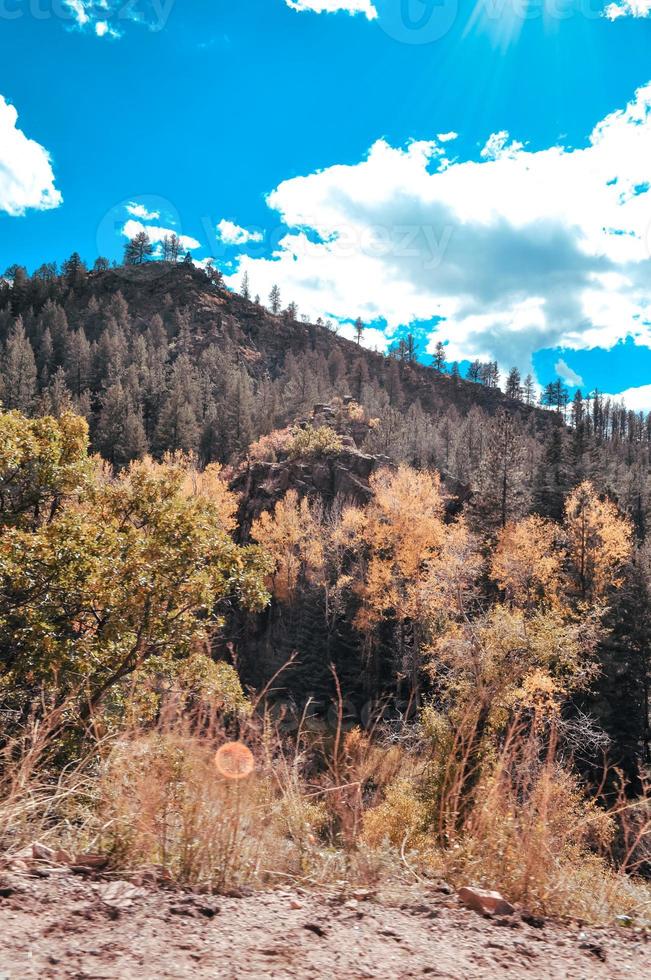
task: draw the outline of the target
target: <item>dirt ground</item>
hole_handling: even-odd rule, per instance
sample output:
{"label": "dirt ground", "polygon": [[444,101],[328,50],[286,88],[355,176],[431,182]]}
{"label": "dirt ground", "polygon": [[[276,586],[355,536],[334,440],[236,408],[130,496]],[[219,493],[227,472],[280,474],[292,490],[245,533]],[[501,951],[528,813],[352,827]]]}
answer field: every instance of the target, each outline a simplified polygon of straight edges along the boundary
{"label": "dirt ground", "polygon": [[356,898],[291,891],[277,891],[237,897],[218,897],[176,892],[149,885],[62,875],[45,878],[4,875],[0,881],[0,980],[26,980],[30,978],[110,978],[148,980],[163,978],[390,978],[432,977],[465,980],[498,976],[595,980],[651,977],[651,939],[629,928],[602,929],[553,923],[519,912],[507,917],[489,919],[460,907],[456,897],[433,886],[382,899],[367,895]]}

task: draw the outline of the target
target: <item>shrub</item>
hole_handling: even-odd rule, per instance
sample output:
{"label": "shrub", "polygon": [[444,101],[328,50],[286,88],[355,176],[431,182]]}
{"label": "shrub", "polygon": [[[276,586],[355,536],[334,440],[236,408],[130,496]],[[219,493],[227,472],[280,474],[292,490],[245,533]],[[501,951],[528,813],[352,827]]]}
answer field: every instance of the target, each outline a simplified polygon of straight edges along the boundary
{"label": "shrub", "polygon": [[290,459],[295,459],[300,457],[321,456],[336,454],[343,448],[343,443],[341,438],[334,430],[327,426],[322,426],[315,428],[311,425],[303,429],[295,429],[292,438],[287,447],[287,453]]}
{"label": "shrub", "polygon": [[260,461],[275,462],[279,456],[285,454],[289,445],[291,445],[293,437],[293,430],[289,428],[275,430],[268,434],[262,436],[256,441],[250,445],[248,453],[250,458],[255,461]]}

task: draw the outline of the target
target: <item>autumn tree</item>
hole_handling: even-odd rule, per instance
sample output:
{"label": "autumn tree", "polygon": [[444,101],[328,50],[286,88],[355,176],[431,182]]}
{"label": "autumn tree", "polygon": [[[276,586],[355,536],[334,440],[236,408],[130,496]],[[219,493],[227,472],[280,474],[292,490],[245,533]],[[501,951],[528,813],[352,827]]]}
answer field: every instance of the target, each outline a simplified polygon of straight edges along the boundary
{"label": "autumn tree", "polygon": [[293,599],[300,584],[321,582],[324,570],[324,546],[320,524],[306,497],[299,499],[296,490],[289,490],[283,499],[277,502],[272,513],[264,511],[253,524],[250,537],[262,546],[273,562],[269,583],[273,595],[284,603]]}
{"label": "autumn tree", "polygon": [[500,532],[490,563],[491,575],[510,603],[521,608],[530,610],[539,606],[552,607],[558,606],[565,584],[563,569],[564,556],[560,544],[561,529],[555,524],[536,515],[531,515],[519,521],[508,523]]}
{"label": "autumn tree", "polygon": [[52,520],[66,502],[73,499],[86,485],[90,477],[90,465],[87,455],[88,427],[85,420],[67,412],[59,418],[43,417],[28,419],[17,411],[0,412],[0,525],[5,533],[10,526],[26,530],[35,530],[43,523]]}
{"label": "autumn tree", "polygon": [[593,485],[586,481],[575,488],[566,501],[564,525],[577,588],[582,599],[590,601],[601,601],[610,589],[620,584],[623,567],[631,555],[632,528],[630,522],[620,514],[614,503],[607,499],[600,499]]}
{"label": "autumn tree", "polygon": [[346,535],[356,557],[354,590],[361,603],[354,622],[371,648],[384,622],[395,624],[399,669],[405,672],[413,689],[417,689],[423,656],[429,642],[453,608],[457,608],[476,570],[473,543],[463,521],[448,525],[444,519],[444,502],[438,475],[400,466],[396,472],[385,470],[373,475],[370,481],[373,497],[366,509],[350,508],[343,511],[341,533]]}

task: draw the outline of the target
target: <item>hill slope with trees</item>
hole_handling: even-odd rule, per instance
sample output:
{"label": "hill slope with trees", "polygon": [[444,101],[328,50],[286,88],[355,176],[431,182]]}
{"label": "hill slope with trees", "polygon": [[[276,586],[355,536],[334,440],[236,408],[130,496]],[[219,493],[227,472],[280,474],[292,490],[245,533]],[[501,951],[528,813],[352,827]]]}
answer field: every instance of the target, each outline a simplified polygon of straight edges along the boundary
{"label": "hill slope with trees", "polygon": [[[114,872],[156,867],[165,880],[215,890],[266,885],[275,880],[363,883],[390,875],[489,884],[533,911],[609,922],[624,911],[636,922],[647,906],[651,822],[648,799],[651,565],[648,542],[649,421],[597,396],[567,406],[560,387],[544,395],[557,404],[539,409],[512,371],[502,393],[493,364],[471,368],[475,381],[462,379],[438,358],[431,368],[418,363],[409,340],[386,357],[336,335],[327,325],[302,322],[273,295],[270,309],[223,289],[218,274],[185,262],[86,267],[74,256],[60,274],[46,267],[31,277],[16,269],[0,289],[2,411],[0,415],[0,849],[12,855],[32,835],[46,835],[70,860],[84,847]],[[214,749],[233,740],[245,770],[215,774]]]}

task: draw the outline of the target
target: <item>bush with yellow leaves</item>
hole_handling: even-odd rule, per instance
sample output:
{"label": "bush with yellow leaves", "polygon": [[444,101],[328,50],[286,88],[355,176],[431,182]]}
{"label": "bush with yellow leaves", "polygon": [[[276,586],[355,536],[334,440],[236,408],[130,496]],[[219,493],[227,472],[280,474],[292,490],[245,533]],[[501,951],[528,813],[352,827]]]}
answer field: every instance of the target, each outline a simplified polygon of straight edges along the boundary
{"label": "bush with yellow leaves", "polygon": [[303,428],[294,429],[292,437],[286,448],[287,454],[290,459],[306,457],[318,457],[336,454],[342,450],[343,444],[341,436],[333,429],[328,426],[315,427],[311,425],[307,425]]}

